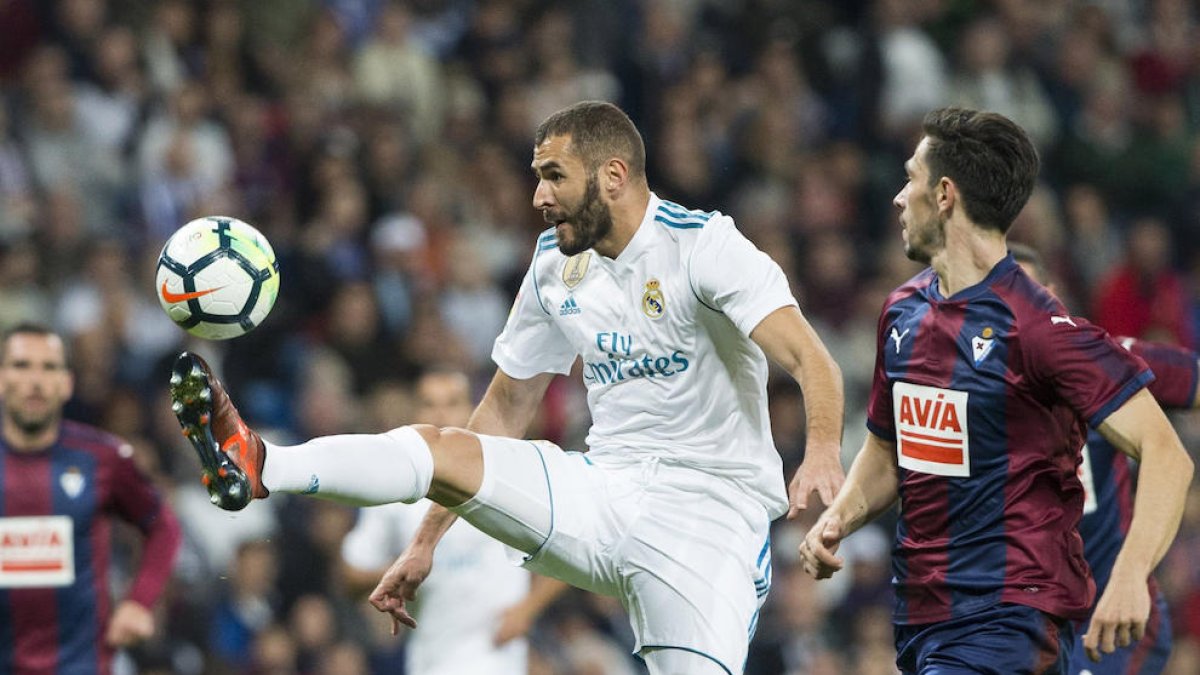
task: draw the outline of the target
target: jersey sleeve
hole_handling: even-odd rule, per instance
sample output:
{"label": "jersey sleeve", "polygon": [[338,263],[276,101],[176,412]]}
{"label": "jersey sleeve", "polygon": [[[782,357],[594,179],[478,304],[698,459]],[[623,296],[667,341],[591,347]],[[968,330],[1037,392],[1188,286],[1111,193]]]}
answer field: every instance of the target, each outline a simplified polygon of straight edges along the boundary
{"label": "jersey sleeve", "polygon": [[895,434],[893,410],[892,385],[887,377],[884,358],[885,340],[885,329],[888,314],[886,307],[881,313],[877,329],[876,359],[867,408],[866,425],[870,432],[886,440],[895,442]]}
{"label": "jersey sleeve", "polygon": [[133,460],[133,447],[122,441],[113,455],[112,478],[113,508],[118,516],[136,527],[144,537],[138,568],[130,588],[129,598],[149,608],[161,594],[170,576],[175,558],[182,540],[182,529],[175,514],[148,477],[139,470]]}
{"label": "jersey sleeve", "polygon": [[689,280],[700,301],[712,309],[723,313],[747,336],[770,313],[782,307],[798,305],[792,294],[786,277],[780,266],[739,232],[727,216],[719,216],[712,219],[704,229],[691,253],[688,265]]}
{"label": "jersey sleeve", "polygon": [[1153,381],[1154,375],[1143,360],[1123,348],[1101,328],[1079,317],[1060,315],[1038,314],[1022,327],[1022,349],[1031,374],[1059,395],[1094,428],[1098,427],[1106,418],[1136,393]]}
{"label": "jersey sleeve", "polygon": [[1120,344],[1145,361],[1156,377],[1148,387],[1150,392],[1163,408],[1188,409],[1195,406],[1198,381],[1200,379],[1200,355],[1188,349],[1168,344],[1144,341],[1133,338],[1124,337],[1116,339]]}
{"label": "jersey sleeve", "polygon": [[538,250],[535,254],[529,270],[524,278],[503,331],[495,341],[492,352],[492,359],[502,371],[515,379],[527,379],[542,373],[568,374],[576,356],[575,350],[555,324],[553,317],[542,301],[537,274],[539,257],[548,253]]}

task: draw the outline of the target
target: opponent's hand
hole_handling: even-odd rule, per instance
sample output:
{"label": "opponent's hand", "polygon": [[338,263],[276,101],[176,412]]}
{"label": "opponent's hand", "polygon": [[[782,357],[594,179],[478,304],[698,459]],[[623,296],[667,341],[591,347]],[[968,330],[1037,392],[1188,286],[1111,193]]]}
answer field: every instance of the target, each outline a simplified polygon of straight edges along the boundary
{"label": "opponent's hand", "polygon": [[1112,653],[1116,648],[1125,647],[1142,639],[1150,612],[1150,597],[1145,578],[1119,578],[1115,569],[1114,574],[1094,610],[1088,629],[1083,638],[1083,643],[1087,656],[1094,662],[1098,662],[1103,654]]}
{"label": "opponent's hand", "polygon": [[152,611],[134,600],[124,600],[117,607],[111,616],[105,638],[108,645],[117,648],[129,647],[152,637],[155,627],[155,621]]}
{"label": "opponent's hand", "polygon": [[836,554],[843,536],[843,526],[839,518],[826,511],[808,532],[799,548],[803,570],[815,579],[826,579],[844,566],[844,560]]}
{"label": "opponent's hand", "polygon": [[432,550],[419,549],[406,551],[391,565],[369,597],[369,602],[379,611],[390,615],[392,619],[391,635],[398,635],[401,625],[415,629],[417,622],[406,609],[406,602],[414,599],[417,589],[430,573],[432,566]]}
{"label": "opponent's hand", "polygon": [[507,608],[501,615],[499,625],[493,636],[493,644],[498,647],[503,645],[512,640],[525,636],[533,626],[535,617],[529,611],[525,603],[521,602]]}
{"label": "opponent's hand", "polygon": [[840,448],[815,448],[810,444],[806,450],[805,460],[797,470],[789,486],[789,510],[786,518],[792,519],[807,508],[807,501],[810,494],[816,490],[824,506],[830,505],[844,482],[845,476],[840,460]]}

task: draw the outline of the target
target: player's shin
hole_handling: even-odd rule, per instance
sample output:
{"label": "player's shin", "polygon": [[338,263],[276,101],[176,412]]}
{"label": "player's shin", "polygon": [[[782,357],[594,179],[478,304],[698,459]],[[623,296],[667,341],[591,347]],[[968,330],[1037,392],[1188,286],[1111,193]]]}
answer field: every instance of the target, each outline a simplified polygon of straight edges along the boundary
{"label": "player's shin", "polygon": [[263,483],[270,491],[307,495],[354,505],[374,505],[395,502],[413,503],[428,494],[433,474],[433,460],[428,444],[412,427],[402,427],[382,434],[337,435],[317,438],[296,446],[277,446],[268,444],[263,471]]}

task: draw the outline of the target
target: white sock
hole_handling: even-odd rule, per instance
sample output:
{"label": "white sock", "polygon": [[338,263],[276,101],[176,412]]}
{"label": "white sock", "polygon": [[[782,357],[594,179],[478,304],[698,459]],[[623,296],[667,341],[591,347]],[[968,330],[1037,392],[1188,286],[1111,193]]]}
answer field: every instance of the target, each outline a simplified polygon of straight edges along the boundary
{"label": "white sock", "polygon": [[381,434],[338,435],[316,438],[297,446],[278,446],[267,443],[262,479],[268,491],[310,495],[356,505],[374,505],[395,502],[412,503],[424,497],[430,488],[433,474],[433,459],[428,444],[415,430],[406,426]]}

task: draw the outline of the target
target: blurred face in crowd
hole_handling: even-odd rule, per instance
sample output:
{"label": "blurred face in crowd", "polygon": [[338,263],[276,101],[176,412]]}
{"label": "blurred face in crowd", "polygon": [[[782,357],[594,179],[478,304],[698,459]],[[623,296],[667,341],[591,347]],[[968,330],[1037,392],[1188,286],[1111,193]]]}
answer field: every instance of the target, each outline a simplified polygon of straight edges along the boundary
{"label": "blurred face in crowd", "polygon": [[473,409],[468,378],[464,374],[455,372],[435,372],[421,376],[416,385],[417,410],[414,418],[420,422],[442,427],[465,427]]}
{"label": "blurred face in crowd", "polygon": [[66,363],[65,347],[60,337],[50,334],[28,333],[15,333],[9,337],[3,347],[3,357],[0,361],[0,393],[3,397],[4,431],[10,442],[23,437],[35,436],[56,427],[61,418],[62,407],[72,394],[73,380]]}
{"label": "blurred face in crowd", "polygon": [[609,205],[604,202],[600,194],[598,179],[595,172],[588,171],[582,158],[572,151],[570,136],[548,136],[543,143],[535,148],[532,168],[538,180],[533,199],[533,206],[542,212],[545,220],[555,226],[559,250],[565,255],[575,255],[591,248],[610,234],[613,226],[613,218]]}
{"label": "blurred face in crowd", "polygon": [[928,265],[935,254],[945,247],[945,226],[938,211],[935,195],[937,184],[930,185],[929,170],[925,160],[928,149],[928,138],[923,138],[913,155],[905,164],[907,182],[893,200],[894,205],[900,209],[899,219],[902,225],[906,256],[910,259]]}

